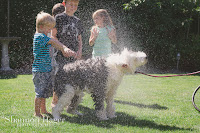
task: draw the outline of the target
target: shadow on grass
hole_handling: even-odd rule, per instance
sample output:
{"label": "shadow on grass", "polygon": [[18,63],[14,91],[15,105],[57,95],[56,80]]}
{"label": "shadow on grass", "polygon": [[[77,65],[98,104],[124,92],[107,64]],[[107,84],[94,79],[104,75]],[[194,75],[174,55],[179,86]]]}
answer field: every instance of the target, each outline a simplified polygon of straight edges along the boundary
{"label": "shadow on grass", "polygon": [[68,122],[73,123],[84,125],[94,125],[98,127],[107,128],[114,128],[114,125],[118,125],[130,127],[135,127],[146,128],[155,129],[163,131],[171,131],[180,130],[185,131],[183,130],[192,131],[192,129],[186,128],[188,129],[182,128],[178,128],[180,127],[166,125],[158,124],[152,121],[148,120],[141,120],[134,116],[132,116],[123,112],[118,112],[116,113],[117,117],[116,118],[105,121],[100,121],[96,118],[94,110],[80,105],[79,108],[79,110],[85,115],[83,116],[73,116],[61,115],[61,116],[64,120]]}
{"label": "shadow on grass", "polygon": [[4,71],[0,70],[0,79],[12,79],[17,77],[16,73],[12,70],[6,71]]}
{"label": "shadow on grass", "polygon": [[136,103],[134,103],[126,101],[115,100],[115,102],[121,104],[125,104],[138,107],[141,108],[147,108],[154,109],[163,110],[167,110],[168,108],[168,107],[157,105],[159,104],[147,105]]}
{"label": "shadow on grass", "polygon": [[5,70],[0,70],[0,79],[12,79],[17,78],[18,75],[31,75],[32,73],[32,69],[18,69],[14,70],[10,70],[4,71]]}

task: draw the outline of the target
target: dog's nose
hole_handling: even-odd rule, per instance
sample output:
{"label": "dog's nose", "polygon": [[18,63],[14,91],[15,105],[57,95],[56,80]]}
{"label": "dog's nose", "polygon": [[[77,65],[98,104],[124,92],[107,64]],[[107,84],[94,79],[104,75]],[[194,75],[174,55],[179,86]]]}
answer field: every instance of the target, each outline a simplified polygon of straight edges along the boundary
{"label": "dog's nose", "polygon": [[145,62],[147,63],[148,62],[148,58],[146,56],[145,58]]}

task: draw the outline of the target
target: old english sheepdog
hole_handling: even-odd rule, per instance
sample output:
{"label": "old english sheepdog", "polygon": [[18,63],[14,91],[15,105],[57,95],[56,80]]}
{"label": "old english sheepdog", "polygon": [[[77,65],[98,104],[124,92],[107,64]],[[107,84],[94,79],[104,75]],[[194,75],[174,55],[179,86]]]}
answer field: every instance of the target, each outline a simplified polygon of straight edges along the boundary
{"label": "old english sheepdog", "polygon": [[[100,120],[105,120],[116,117],[115,112],[114,101],[114,97],[117,89],[122,79],[125,74],[134,74],[136,68],[143,65],[147,62],[146,55],[144,52],[135,52],[125,49],[119,54],[112,54],[106,58],[92,58],[85,60],[80,60],[73,62],[75,63],[68,64],[63,67],[63,71],[66,76],[59,80],[66,82],[66,86],[62,90],[56,91],[59,97],[58,102],[56,106],[52,108],[52,114],[55,120],[60,119],[60,114],[64,108],[64,107],[68,107],[67,112],[71,112],[75,111],[83,96],[83,91],[87,90],[90,92],[94,102],[95,107],[96,115]],[[104,107],[104,100],[107,105],[105,110]],[[68,106],[73,103],[72,107]]]}

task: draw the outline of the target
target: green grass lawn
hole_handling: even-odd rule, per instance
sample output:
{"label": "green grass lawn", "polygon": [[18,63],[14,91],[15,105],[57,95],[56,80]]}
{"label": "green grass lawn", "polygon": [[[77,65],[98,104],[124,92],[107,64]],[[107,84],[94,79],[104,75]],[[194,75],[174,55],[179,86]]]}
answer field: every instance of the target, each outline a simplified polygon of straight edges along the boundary
{"label": "green grass lawn", "polygon": [[[118,117],[107,121],[99,121],[95,116],[94,108],[92,99],[89,94],[85,94],[83,101],[77,109],[85,115],[82,117],[75,116],[67,114],[64,110],[62,116],[64,121],[56,122],[46,119],[39,119],[33,116],[34,112],[34,99],[35,95],[34,88],[32,81],[32,75],[19,75],[15,78],[5,79],[0,79],[0,132],[10,133],[11,132],[22,132],[26,133],[31,132],[56,132],[54,133],[62,132],[99,133],[119,133],[152,132],[152,133],[159,132],[178,132],[176,133],[184,132],[200,132],[200,128],[199,113],[194,108],[191,101],[193,92],[200,84],[200,76],[189,76],[165,78],[155,78],[142,75],[133,75],[125,76],[117,92],[115,100],[116,113]],[[47,107],[48,111],[52,111],[50,105],[52,98],[47,99]]]}

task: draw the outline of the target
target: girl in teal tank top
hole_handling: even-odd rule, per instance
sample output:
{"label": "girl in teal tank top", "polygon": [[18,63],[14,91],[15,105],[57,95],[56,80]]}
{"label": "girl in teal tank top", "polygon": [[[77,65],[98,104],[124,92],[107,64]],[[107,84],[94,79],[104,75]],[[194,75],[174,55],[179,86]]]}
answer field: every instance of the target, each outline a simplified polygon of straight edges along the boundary
{"label": "girl in teal tank top", "polygon": [[91,33],[89,41],[90,46],[93,46],[93,50],[92,55],[93,57],[102,56],[107,57],[110,53],[111,55],[111,45],[112,43],[116,44],[117,42],[116,36],[116,32],[115,27],[114,27],[111,19],[108,13],[105,9],[100,9],[93,13],[93,20],[95,24],[92,28],[91,31]]}

